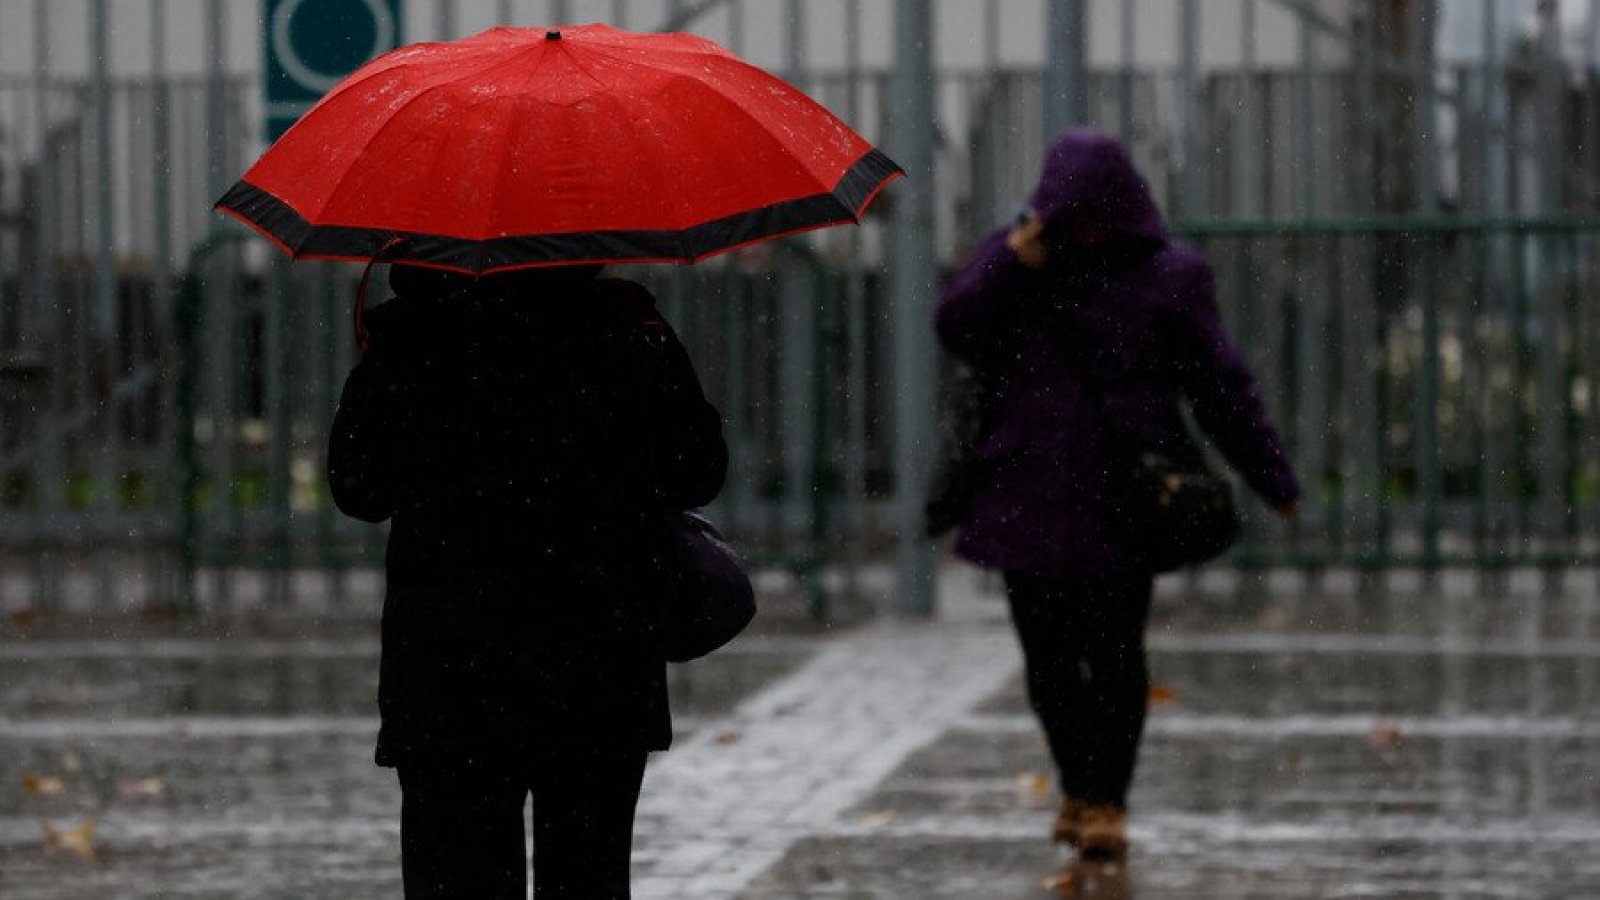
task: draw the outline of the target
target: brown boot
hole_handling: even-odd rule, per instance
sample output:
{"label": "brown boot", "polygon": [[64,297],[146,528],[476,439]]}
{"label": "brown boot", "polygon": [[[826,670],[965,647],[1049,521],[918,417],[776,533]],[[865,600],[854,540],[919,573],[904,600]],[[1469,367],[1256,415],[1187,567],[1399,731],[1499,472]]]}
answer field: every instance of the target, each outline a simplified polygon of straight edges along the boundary
{"label": "brown boot", "polygon": [[1065,796],[1052,828],[1052,840],[1057,843],[1063,843],[1074,847],[1078,845],[1081,835],[1081,818],[1087,806],[1082,800],[1071,796]]}
{"label": "brown boot", "polygon": [[1126,813],[1121,807],[1107,805],[1089,805],[1083,807],[1077,818],[1077,840],[1070,842],[1084,859],[1100,861],[1120,861],[1126,857],[1128,845],[1126,833]]}

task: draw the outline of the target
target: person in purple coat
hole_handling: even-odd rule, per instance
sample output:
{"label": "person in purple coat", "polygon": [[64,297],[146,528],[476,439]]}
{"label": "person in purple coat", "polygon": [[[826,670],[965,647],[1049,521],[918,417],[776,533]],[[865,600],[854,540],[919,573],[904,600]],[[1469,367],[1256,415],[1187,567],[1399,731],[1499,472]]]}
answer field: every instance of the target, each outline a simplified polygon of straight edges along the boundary
{"label": "person in purple coat", "polygon": [[1300,488],[1250,372],[1224,331],[1210,266],[1197,250],[1168,236],[1149,189],[1121,142],[1095,131],[1074,128],[1061,135],[1050,149],[1027,211],[1011,226],[989,234],[948,286],[936,313],[936,329],[943,347],[980,373],[993,392],[991,412],[972,461],[972,484],[955,552],[975,564],[1003,572],[1013,620],[1023,649],[1030,702],[1046,733],[1064,798],[1052,835],[1087,857],[1119,858],[1126,853],[1125,807],[1144,722],[1149,687],[1144,642],[1154,571],[1110,520],[1105,497],[1112,464],[1112,431],[1173,458],[1199,458],[1182,416],[1181,401],[1187,401],[1199,426],[1250,488],[1287,519],[1298,510]]}

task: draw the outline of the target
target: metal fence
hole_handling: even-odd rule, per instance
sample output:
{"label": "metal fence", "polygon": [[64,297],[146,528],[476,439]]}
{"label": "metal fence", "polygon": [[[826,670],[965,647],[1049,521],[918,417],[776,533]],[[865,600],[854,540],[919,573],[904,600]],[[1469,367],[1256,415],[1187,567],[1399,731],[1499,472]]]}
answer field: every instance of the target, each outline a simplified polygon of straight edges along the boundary
{"label": "metal fence", "polygon": [[[1438,4],[1232,0],[1204,4],[1210,25],[1193,27],[1200,3],[956,3],[928,3],[939,54],[932,87],[938,141],[931,169],[912,173],[934,195],[933,267],[948,270],[981,232],[1006,219],[1031,186],[1062,85],[1081,85],[1081,117],[1125,136],[1181,233],[1202,245],[1216,266],[1225,313],[1257,370],[1311,491],[1303,520],[1289,529],[1255,515],[1235,565],[1333,567],[1572,565],[1600,563],[1600,361],[1600,309],[1592,300],[1599,261],[1600,110],[1593,17],[1573,25],[1553,3],[1526,4],[1526,21],[1484,0],[1471,54],[1442,58]],[[223,608],[248,593],[281,604],[309,591],[337,597],[366,590],[383,536],[332,511],[320,479],[325,428],[353,350],[346,321],[357,270],[332,264],[289,264],[208,213],[209,202],[260,148],[259,87],[227,43],[256,4],[143,0],[161,23],[142,71],[58,71],[48,51],[0,66],[0,605],[159,606],[188,599]],[[921,429],[933,412],[905,399],[932,394],[893,339],[928,314],[928,295],[895,305],[898,218],[876,214],[868,224],[740,253],[691,270],[639,268],[686,339],[712,396],[727,415],[734,471],[714,513],[761,562],[796,572],[820,605],[824,573],[853,573],[908,536],[894,499],[920,483],[907,470],[926,464],[894,441],[897,420]],[[883,2],[494,3],[493,15],[532,25],[563,11],[622,18],[633,28],[683,21],[784,72],[895,154],[899,140],[892,7]],[[461,32],[490,5],[412,4],[411,38]],[[189,12],[201,41],[195,72],[166,72],[160,45]],[[1065,9],[1086,13],[1082,52],[1036,53]],[[1198,42],[1221,28],[1238,34],[1226,54]],[[1164,52],[1143,46],[1153,23],[1172,35]],[[86,24],[89,41],[108,29],[91,1]],[[950,41],[950,21],[977,28],[972,42]],[[817,29],[843,22],[842,41],[823,44]],[[881,206],[891,214],[904,193],[891,188]]]}

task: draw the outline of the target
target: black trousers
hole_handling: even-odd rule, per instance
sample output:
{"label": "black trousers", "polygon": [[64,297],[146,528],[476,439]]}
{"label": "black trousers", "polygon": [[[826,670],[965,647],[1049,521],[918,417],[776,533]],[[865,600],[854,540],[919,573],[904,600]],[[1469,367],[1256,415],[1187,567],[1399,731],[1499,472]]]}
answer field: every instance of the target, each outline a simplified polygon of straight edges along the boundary
{"label": "black trousers", "polygon": [[402,765],[398,771],[402,792],[402,868],[406,898],[525,899],[528,891],[523,806],[529,793],[533,796],[535,898],[628,899],[633,822],[647,756],[643,751],[622,753],[581,752],[543,755],[529,763],[475,761],[465,765]]}
{"label": "black trousers", "polygon": [[1023,650],[1029,701],[1043,728],[1057,769],[1063,794],[1088,802],[1125,808],[1144,725],[1149,687],[1144,635],[1150,609],[1153,579],[1148,573],[1132,573],[1093,583],[1007,573],[1006,580],[1013,621]]}

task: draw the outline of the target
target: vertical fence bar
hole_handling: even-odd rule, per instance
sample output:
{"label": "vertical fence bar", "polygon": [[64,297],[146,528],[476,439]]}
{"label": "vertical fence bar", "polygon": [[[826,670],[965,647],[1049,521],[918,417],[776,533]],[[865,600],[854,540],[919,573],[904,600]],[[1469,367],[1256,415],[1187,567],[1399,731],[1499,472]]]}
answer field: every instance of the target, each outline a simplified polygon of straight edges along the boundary
{"label": "vertical fence bar", "polygon": [[82,362],[100,372],[96,388],[103,404],[97,429],[99,444],[94,471],[94,505],[98,522],[93,530],[96,546],[97,601],[100,609],[109,610],[115,597],[115,548],[121,480],[118,473],[121,412],[117,388],[124,376],[125,362],[121,357],[118,327],[117,291],[114,268],[113,203],[114,172],[112,167],[111,102],[109,79],[109,38],[111,27],[107,0],[92,0],[90,11],[91,98],[93,162],[96,174],[92,210],[93,256],[93,309],[90,348],[92,358]]}
{"label": "vertical fence bar", "polygon": [[[1600,487],[1600,361],[1587,352],[1579,351],[1585,362],[1583,374],[1588,395],[1587,428],[1578,436],[1588,452],[1574,450],[1575,457],[1589,461],[1581,476],[1585,490],[1589,491],[1588,502],[1589,510],[1579,518],[1580,541],[1586,542],[1582,535],[1600,533]],[[1595,109],[1600,100],[1600,0],[1589,0],[1585,44],[1584,114],[1589,155],[1584,172],[1589,179],[1600,179],[1600,110]],[[1590,307],[1583,316],[1583,331],[1579,332],[1578,348],[1590,348],[1600,345],[1600,312]],[[1583,250],[1579,258],[1588,263],[1581,284],[1584,289],[1596,283],[1596,243],[1592,235],[1582,235],[1578,243]],[[1586,555],[1597,555],[1597,548],[1585,547]],[[1594,619],[1588,619],[1582,635],[1586,636]]]}
{"label": "vertical fence bar", "polygon": [[1524,561],[1533,530],[1529,515],[1530,505],[1527,486],[1534,473],[1528,447],[1530,421],[1526,406],[1532,349],[1528,331],[1530,314],[1528,290],[1530,280],[1528,243],[1532,237],[1519,232],[1513,234],[1510,271],[1511,291],[1511,385],[1507,398],[1510,409],[1508,413],[1510,489],[1515,520],[1510,529],[1514,544],[1509,554],[1513,561]]}
{"label": "vertical fence bar", "polygon": [[435,0],[435,23],[436,39],[442,41],[451,40],[456,34],[456,12],[454,0]]}
{"label": "vertical fence bar", "polygon": [[175,452],[177,472],[177,517],[179,572],[176,606],[179,615],[188,616],[196,613],[198,564],[200,464],[196,430],[198,403],[198,336],[202,289],[198,267],[190,269],[180,281],[174,305],[174,333],[176,354],[175,392],[177,403]]}
{"label": "vertical fence bar", "polygon": [[[1377,539],[1382,500],[1381,465],[1383,442],[1375,381],[1380,376],[1376,291],[1358,288],[1343,306],[1347,311],[1347,370],[1350,385],[1348,409],[1351,423],[1349,473],[1353,528],[1365,537],[1357,551],[1363,576],[1371,570],[1365,561],[1375,559],[1381,549]],[[1359,20],[1354,59],[1356,70],[1354,129],[1358,139],[1354,156],[1358,182],[1352,196],[1354,213],[1368,215],[1375,213],[1379,174],[1376,166],[1379,37],[1375,5],[1368,3]],[[1362,237],[1362,259],[1381,245],[1381,238]],[[1375,267],[1362,267],[1368,288]]]}
{"label": "vertical fence bar", "polygon": [[[198,314],[209,338],[193,352],[209,355],[209,366],[201,364],[206,373],[211,465],[204,483],[209,493],[210,510],[195,541],[203,546],[207,531],[229,542],[236,538],[234,492],[235,481],[234,418],[236,373],[234,352],[236,337],[234,303],[238,282],[234,248],[228,247],[203,269],[217,274],[217,278],[202,278],[202,293]],[[222,0],[208,0],[205,26],[206,62],[205,67],[207,163],[207,196],[218,197],[226,190],[229,160],[228,143],[231,138],[226,93],[225,7]],[[215,592],[218,603],[227,603],[232,588],[226,564],[218,566]]]}
{"label": "vertical fence bar", "polygon": [[816,298],[810,287],[809,275],[783,254],[775,274],[779,280],[775,296],[774,312],[778,352],[778,420],[776,429],[781,436],[775,449],[780,461],[779,476],[783,491],[774,501],[782,511],[779,535],[785,541],[799,539],[808,534],[813,510],[810,493],[807,489],[814,468],[808,457],[816,445],[812,382],[818,375],[815,364],[818,351]]}
{"label": "vertical fence bar", "polygon": [[1119,32],[1118,90],[1119,137],[1131,146],[1135,130],[1135,84],[1137,0],[1124,0],[1120,5]]}
{"label": "vertical fence bar", "polygon": [[290,429],[287,380],[288,346],[285,339],[287,307],[296,293],[288,269],[290,261],[275,254],[270,259],[263,293],[261,359],[263,386],[262,417],[266,425],[265,496],[269,524],[266,539],[267,597],[270,607],[288,606],[290,567],[290,504],[289,491]]}
{"label": "vertical fence bar", "polygon": [[804,563],[811,616],[818,621],[828,621],[830,607],[825,585],[823,568],[828,556],[829,511],[833,501],[832,488],[834,465],[832,438],[829,427],[831,383],[828,360],[838,339],[831,281],[820,259],[808,250],[803,254],[807,266],[808,308],[812,333],[809,359],[811,431],[809,452],[810,460],[806,481],[810,502],[806,556]]}
{"label": "vertical fence bar", "polygon": [[[1560,429],[1561,471],[1559,522],[1560,559],[1569,562],[1578,560],[1578,545],[1582,535],[1582,500],[1579,484],[1584,468],[1583,458],[1580,454],[1584,413],[1579,404],[1579,390],[1585,379],[1585,348],[1594,344],[1584,342],[1586,332],[1582,316],[1582,235],[1574,232],[1560,235],[1563,262],[1559,304],[1560,326],[1558,345],[1560,358]],[[1552,558],[1552,569],[1559,564]]]}
{"label": "vertical fence bar", "polygon": [[550,0],[549,24],[556,25],[572,24],[571,19],[571,9],[567,0]]}
{"label": "vertical fence bar", "polygon": [[[1536,322],[1533,337],[1538,368],[1535,395],[1538,405],[1536,413],[1538,474],[1537,526],[1540,554],[1550,560],[1563,528],[1562,508],[1565,491],[1563,443],[1565,396],[1561,354],[1562,283],[1565,279],[1566,241],[1551,232],[1536,242]],[[1555,0],[1541,0],[1538,10],[1540,55],[1538,75],[1537,132],[1540,137],[1540,212],[1547,217],[1560,214],[1563,205],[1563,162],[1566,147],[1563,108],[1564,71],[1559,7]]]}
{"label": "vertical fence bar", "polygon": [[[1419,255],[1417,300],[1421,305],[1421,352],[1415,397],[1417,492],[1421,505],[1421,561],[1425,570],[1435,570],[1440,566],[1441,482],[1438,404],[1441,336],[1438,283],[1431,261],[1440,254],[1440,244],[1435,235],[1427,235],[1410,243]],[[1433,2],[1419,2],[1411,7],[1410,35],[1412,43],[1415,112],[1413,122],[1416,163],[1416,211],[1429,219],[1438,213],[1436,153],[1437,118],[1434,84],[1437,12]]]}
{"label": "vertical fence bar", "polygon": [[1312,472],[1312,479],[1328,484],[1322,504],[1322,531],[1327,540],[1314,563],[1323,572],[1347,555],[1348,539],[1347,519],[1348,487],[1344,465],[1349,446],[1349,419],[1342,412],[1346,410],[1348,375],[1345,369],[1347,354],[1346,345],[1360,340],[1359,335],[1353,336],[1346,329],[1347,318],[1343,305],[1347,299],[1344,280],[1348,268],[1345,259],[1349,243],[1342,234],[1329,234],[1324,238],[1326,250],[1318,258],[1317,276],[1324,284],[1318,291],[1319,303],[1318,316],[1327,332],[1327,340],[1319,358],[1325,372],[1325,383],[1320,405],[1322,412],[1322,473]]}
{"label": "vertical fence bar", "polygon": [[[1509,236],[1491,231],[1482,237],[1480,302],[1484,324],[1480,331],[1481,350],[1479,364],[1485,368],[1485,388],[1477,405],[1481,433],[1480,474],[1477,486],[1479,513],[1478,541],[1480,565],[1494,567],[1506,557],[1504,501],[1509,495],[1504,492],[1506,456],[1501,452],[1500,387],[1495,371],[1509,363],[1499,351],[1507,338],[1516,341],[1516,323],[1506,329],[1506,265]],[[1503,149],[1507,140],[1503,80],[1505,76],[1501,63],[1499,0],[1483,0],[1481,46],[1482,84],[1480,110],[1482,140],[1477,177],[1481,185],[1480,214],[1491,221],[1504,213],[1502,177],[1506,173]]]}
{"label": "vertical fence bar", "polygon": [[[1295,358],[1300,374],[1295,378],[1299,396],[1295,400],[1297,440],[1295,448],[1307,479],[1307,495],[1302,516],[1311,532],[1325,532],[1325,506],[1321,489],[1327,467],[1327,371],[1324,362],[1330,351],[1321,282],[1315,276],[1303,278],[1298,297],[1301,308],[1295,318]],[[1317,59],[1315,34],[1308,12],[1300,12],[1297,31],[1299,66],[1295,77],[1299,96],[1297,118],[1299,128],[1296,169],[1300,181],[1298,203],[1303,221],[1312,221],[1320,214],[1316,145],[1318,108],[1315,87]],[[1295,244],[1300,265],[1314,271],[1325,255],[1320,238],[1309,232]]]}
{"label": "vertical fence bar", "polygon": [[1298,173],[1301,180],[1299,202],[1304,220],[1314,219],[1318,212],[1317,168],[1316,140],[1318,129],[1318,115],[1316,85],[1317,48],[1315,34],[1308,13],[1300,12],[1297,33],[1299,64],[1296,80],[1299,96],[1298,122],[1300,126],[1298,138]]}
{"label": "vertical fence bar", "polygon": [[[983,43],[981,67],[985,74],[992,78],[1000,66],[1002,51],[1000,35],[1001,17],[999,0],[984,0],[982,14]],[[849,0],[849,16],[847,28],[860,28],[860,0]],[[859,35],[851,36],[847,35],[847,41],[853,40],[855,45],[859,48],[860,40]],[[854,76],[859,76],[859,67],[852,70]]]}
{"label": "vertical fence bar", "polygon": [[1241,50],[1239,79],[1240,101],[1237,112],[1233,156],[1235,162],[1234,215],[1241,218],[1259,215],[1257,189],[1261,168],[1257,156],[1259,143],[1260,101],[1257,85],[1258,59],[1257,0],[1241,0],[1240,31]]}
{"label": "vertical fence bar", "polygon": [[1204,215],[1202,156],[1198,131],[1201,94],[1199,87],[1198,58],[1199,54],[1198,13],[1196,0],[1180,0],[1178,11],[1180,19],[1179,100],[1179,139],[1181,163],[1176,204],[1178,217],[1185,221],[1196,221]]}
{"label": "vertical fence bar", "polygon": [[[816,363],[821,347],[818,338],[820,313],[809,273],[795,271],[794,262],[808,263],[802,237],[794,238],[794,259],[778,270],[783,282],[778,293],[778,333],[781,350],[780,375],[780,400],[783,497],[780,501],[785,511],[780,539],[786,542],[804,541],[807,546],[797,565],[815,613],[820,612],[812,569],[817,548],[809,543],[817,520],[815,500],[817,463],[813,456],[820,448],[819,415],[813,381],[821,376]],[[783,0],[783,71],[786,79],[804,89],[806,34],[803,6],[800,0]]]}
{"label": "vertical fence bar", "polygon": [[[1240,63],[1238,75],[1240,99],[1235,121],[1233,148],[1233,216],[1241,219],[1261,216],[1256,190],[1261,174],[1257,151],[1259,145],[1260,109],[1257,87],[1258,78],[1256,0],[1242,0],[1240,22]],[[1251,252],[1252,245],[1259,246],[1260,242],[1241,238],[1231,242],[1235,285],[1234,313],[1239,331],[1238,337],[1244,347],[1254,348],[1259,345],[1260,331],[1257,312],[1260,265]],[[1259,531],[1254,525],[1254,516],[1246,517],[1246,527],[1241,543],[1239,555],[1244,562],[1253,562],[1260,557]],[[1260,359],[1253,353],[1252,364]]]}
{"label": "vertical fence bar", "polygon": [[[152,291],[154,303],[154,329],[158,356],[156,362],[158,408],[157,439],[159,448],[174,447],[177,422],[176,373],[172,356],[175,350],[171,182],[173,175],[170,109],[171,95],[167,62],[167,0],[153,0],[151,29],[152,127],[154,131],[151,175],[153,190],[154,244],[152,266]],[[180,502],[177,465],[174,453],[159,452],[156,499],[164,510],[175,510]],[[163,532],[168,541],[163,553],[162,576],[157,581],[162,604],[176,603],[179,587],[172,578],[170,534],[175,533],[176,521],[169,519]]]}
{"label": "vertical fence bar", "polygon": [[496,23],[504,25],[508,25],[512,24],[514,17],[512,0],[497,0],[496,5]]}
{"label": "vertical fence bar", "polygon": [[[1084,0],[1055,0],[1047,5],[1043,116],[1047,143],[1068,126],[1084,123],[1088,114],[1087,12]],[[904,36],[905,23],[896,21],[897,34]]]}
{"label": "vertical fence bar", "polygon": [[746,388],[748,376],[746,342],[750,312],[745,280],[736,267],[724,268],[721,295],[722,326],[724,350],[722,411],[729,454],[729,471],[726,485],[720,497],[722,520],[730,534],[739,534],[748,507],[745,489],[749,482],[749,473],[745,423],[747,405]]}
{"label": "vertical fence bar", "polygon": [[[932,390],[935,374],[931,310],[937,292],[934,203],[934,160],[935,126],[933,46],[930,0],[895,0],[896,51],[893,114],[897,114],[891,135],[897,142],[890,152],[908,171],[895,204],[892,248],[890,317],[893,327],[895,406],[895,523],[898,534],[897,567],[897,598],[903,611],[926,616],[934,611],[932,544],[923,536],[921,511],[927,484],[926,462],[932,449]],[[1073,0],[1063,0],[1051,8],[1079,7]],[[1081,62],[1081,52],[1071,54]]]}
{"label": "vertical fence bar", "polygon": [[[315,274],[313,292],[313,308],[318,311],[318,332],[321,338],[321,358],[324,392],[321,398],[321,409],[324,423],[330,422],[338,403],[347,369],[343,351],[346,330],[337,326],[344,322],[334,270],[328,264],[319,264]],[[318,546],[322,553],[322,564],[329,571],[325,579],[329,590],[330,602],[336,607],[344,605],[346,581],[344,574],[351,562],[351,550],[342,527],[344,519],[336,514],[331,498],[324,494],[318,506],[317,528]],[[326,458],[327,439],[319,442],[316,453],[318,475],[327,471]]]}
{"label": "vertical fence bar", "polygon": [[34,582],[38,607],[47,608],[59,600],[61,567],[58,560],[64,502],[61,429],[65,410],[65,390],[68,376],[63,355],[56,350],[62,337],[59,285],[57,279],[58,204],[60,175],[52,135],[50,97],[52,93],[51,4],[48,0],[36,0],[34,6],[35,38],[33,68],[36,87],[33,114],[37,135],[36,217],[38,263],[35,268],[33,332],[39,357],[47,362],[46,404],[36,440],[32,464],[36,538]]}
{"label": "vertical fence bar", "polygon": [[1585,177],[1592,180],[1600,180],[1600,110],[1595,109],[1600,100],[1600,0],[1589,0],[1584,38],[1584,78],[1583,82],[1584,102],[1580,103],[1586,150],[1582,171]]}
{"label": "vertical fence bar", "polygon": [[[859,577],[866,559],[865,536],[869,534],[870,516],[867,507],[867,399],[869,387],[867,342],[866,276],[861,228],[850,228],[847,240],[849,262],[845,277],[845,338],[847,353],[844,406],[845,430],[843,474],[845,507],[847,591],[853,598],[860,595]],[[845,103],[845,119],[851,126],[860,128],[862,65],[862,0],[848,0],[846,9],[845,50],[848,82]],[[986,4],[986,54],[997,46],[997,8],[994,0]]]}

